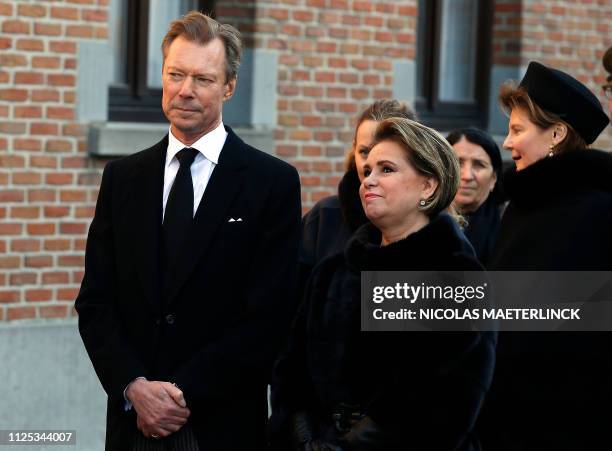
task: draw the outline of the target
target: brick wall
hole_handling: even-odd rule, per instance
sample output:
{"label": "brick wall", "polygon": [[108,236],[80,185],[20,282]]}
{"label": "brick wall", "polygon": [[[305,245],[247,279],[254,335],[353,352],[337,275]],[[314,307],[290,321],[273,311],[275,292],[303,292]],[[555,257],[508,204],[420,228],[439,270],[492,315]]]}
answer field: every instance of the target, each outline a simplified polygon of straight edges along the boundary
{"label": "brick wall", "polygon": [[344,157],[352,142],[354,116],[364,107],[376,99],[392,96],[391,86],[393,81],[392,64],[393,59],[415,59],[417,0],[360,1],[356,0],[270,0],[257,2],[241,1],[225,2],[217,10],[219,19],[235,24],[244,33],[250,46],[276,50],[279,58],[278,113],[278,127],[275,133],[277,155],[295,165],[301,173],[304,209],[308,209],[316,201],[335,192],[340,177],[344,170]]}
{"label": "brick wall", "polygon": [[87,158],[83,126],[75,122],[77,63],[76,55],[79,39],[107,39],[107,0],[67,0],[53,2],[31,1],[0,1],[0,320],[65,317],[74,314],[72,307],[82,276],[86,230],[93,214],[101,164]]}

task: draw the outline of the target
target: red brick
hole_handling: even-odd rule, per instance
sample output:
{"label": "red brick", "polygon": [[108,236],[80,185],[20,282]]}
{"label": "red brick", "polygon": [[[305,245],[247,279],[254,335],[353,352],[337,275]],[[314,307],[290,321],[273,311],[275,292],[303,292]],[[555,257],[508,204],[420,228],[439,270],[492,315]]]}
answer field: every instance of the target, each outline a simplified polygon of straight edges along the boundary
{"label": "red brick", "polygon": [[12,47],[12,39],[10,38],[0,38],[0,50],[3,50],[8,49]]}
{"label": "red brick", "polygon": [[0,202],[4,203],[13,202],[23,202],[25,197],[23,190],[14,190],[16,189],[8,190],[2,189],[0,192]]}
{"label": "red brick", "polygon": [[0,69],[0,83],[8,83],[9,81],[9,73],[4,71],[1,71]]}
{"label": "red brick", "polygon": [[75,218],[89,218],[87,219],[93,218],[95,211],[95,207],[91,206],[92,207],[77,207],[75,211]]}
{"label": "red brick", "polygon": [[[61,60],[60,57],[38,56],[34,56],[32,59],[32,66],[35,68],[43,68],[56,69],[60,67]],[[53,76],[48,77],[51,79]]]}
{"label": "red brick", "polygon": [[53,86],[68,86],[72,87],[75,86],[75,76],[67,74],[48,74],[48,83]]}
{"label": "red brick", "polygon": [[63,255],[59,257],[58,261],[58,265],[63,267],[67,266],[84,267],[84,255]]}
{"label": "red brick", "polygon": [[29,5],[23,4],[18,6],[18,15],[22,16],[35,17],[44,17],[46,14],[46,7],[41,5]]}
{"label": "red brick", "polygon": [[72,283],[77,284],[81,284],[82,280],[83,280],[84,272],[83,270],[79,270],[77,271],[73,271],[72,274]]}
{"label": "red brick", "polygon": [[339,77],[340,82],[350,84],[354,84],[358,82],[359,78],[358,74],[354,73],[341,73]]}
{"label": "red brick", "polygon": [[50,267],[53,265],[53,260],[51,256],[25,256],[25,267],[35,268]]}
{"label": "red brick", "polygon": [[94,36],[94,29],[92,26],[78,25],[67,25],[66,28],[66,36],[75,37],[90,38]]}
{"label": "red brick", "polygon": [[47,107],[46,112],[46,117],[50,119],[55,119],[74,120],[75,114],[73,108],[61,107]]}
{"label": "red brick", "polygon": [[334,88],[327,88],[327,96],[331,98],[346,98],[347,92],[346,88],[332,87]]}
{"label": "red brick", "polygon": [[285,157],[292,157],[297,156],[297,146],[293,145],[277,145],[276,148],[276,153],[278,156]]}
{"label": "red brick", "polygon": [[36,35],[57,36],[61,35],[62,29],[61,24],[43,23],[34,23],[34,32]]}
{"label": "red brick", "polygon": [[41,318],[63,318],[68,316],[68,306],[64,305],[52,305],[48,306],[39,306],[39,313]]}
{"label": "red brick", "polygon": [[64,62],[64,69],[71,70],[73,70],[77,68],[77,60],[74,58],[66,58]]}
{"label": "red brick", "polygon": [[279,21],[287,21],[289,17],[289,12],[287,9],[277,8],[271,8],[266,11],[266,16]]}
{"label": "red brick", "polygon": [[71,141],[65,140],[59,140],[51,139],[46,142],[45,150],[49,152],[67,152],[72,151],[73,147]]}
{"label": "red brick", "polygon": [[64,235],[67,234],[85,234],[87,230],[87,224],[81,223],[63,222],[65,223],[60,223],[60,234]]}
{"label": "red brick", "polygon": [[46,174],[45,179],[45,184],[56,185],[69,185],[73,183],[74,177],[72,173],[60,172],[54,172]]}
{"label": "red brick", "polygon": [[314,17],[314,13],[310,11],[306,10],[297,10],[292,12],[292,18],[297,21],[304,22],[308,22],[313,21]]}
{"label": "red brick", "polygon": [[25,165],[25,158],[17,155],[4,154],[0,156],[0,167],[7,168],[23,168]]}
{"label": "red brick", "polygon": [[42,274],[42,282],[44,285],[65,284],[69,284],[69,276],[70,276],[68,272],[46,272]]}
{"label": "red brick", "polygon": [[26,301],[31,302],[43,302],[52,300],[52,296],[53,292],[49,289],[33,289],[25,291],[25,297]]}
{"label": "red brick", "polygon": [[21,234],[23,229],[23,225],[20,223],[10,223],[2,222],[4,223],[0,223],[0,235],[19,235]]}
{"label": "red brick", "polygon": [[32,123],[30,127],[30,133],[36,135],[57,135],[59,132],[59,126],[55,123]]}
{"label": "red brick", "polygon": [[311,37],[322,37],[326,35],[326,29],[322,27],[319,27],[311,26],[306,28],[306,33],[305,31],[306,36]]}
{"label": "red brick", "polygon": [[64,124],[62,127],[62,135],[67,136],[84,136],[86,132],[85,127],[81,124]]}
{"label": "red brick", "polygon": [[21,263],[20,257],[14,256],[11,256],[7,257],[0,257],[0,268],[5,269],[15,269],[20,267],[20,263]]}
{"label": "red brick", "polygon": [[0,15],[8,16],[12,16],[13,12],[13,5],[10,3],[0,3]]}
{"label": "red brick", "polygon": [[28,234],[33,235],[51,235],[55,234],[56,229],[55,224],[51,223],[31,223],[27,225],[27,230]]}
{"label": "red brick", "polygon": [[312,157],[320,156],[322,155],[322,151],[320,146],[304,146],[302,150],[302,154],[303,156]]}
{"label": "red brick", "polygon": [[30,23],[20,20],[6,20],[2,23],[2,27],[1,29],[3,33],[26,34],[30,34]]}
{"label": "red brick", "polygon": [[62,217],[68,216],[70,212],[70,207],[60,206],[45,206],[44,209],[44,216],[49,218]]}
{"label": "red brick", "polygon": [[42,73],[32,72],[16,72],[14,78],[15,84],[42,84],[44,81],[44,77]]}
{"label": "red brick", "polygon": [[78,180],[77,184],[81,186],[92,186],[99,187],[101,180],[101,173],[83,173],[78,175]]}
{"label": "red brick", "polygon": [[44,241],[44,250],[49,251],[55,251],[70,250],[70,240],[64,239],[50,239]]}
{"label": "red brick", "polygon": [[32,101],[37,102],[59,102],[60,96],[59,90],[52,89],[39,89],[32,92]]}
{"label": "red brick", "polygon": [[41,249],[40,241],[31,239],[14,239],[11,243],[11,251],[17,253],[33,252],[37,252]]}
{"label": "red brick", "polygon": [[333,42],[317,42],[316,49],[317,52],[322,53],[335,53],[337,50],[337,44]]}
{"label": "red brick", "polygon": [[13,149],[16,150],[39,151],[42,149],[42,142],[37,139],[33,139],[17,138],[13,140]]}
{"label": "red brick", "polygon": [[343,58],[333,57],[328,58],[328,63],[329,67],[334,68],[344,68],[348,67],[348,63],[347,59]]}
{"label": "red brick", "polygon": [[319,13],[319,23],[324,24],[335,24],[339,22],[340,20],[340,16],[338,13],[332,12],[323,11]]}
{"label": "red brick", "polygon": [[20,292],[18,291],[13,291],[15,290],[9,291],[3,290],[1,291],[0,292],[0,304],[12,303],[16,303],[20,301]]}
{"label": "red brick", "polygon": [[19,118],[40,118],[42,115],[42,108],[37,106],[16,106],[13,110],[14,117]]}
{"label": "red brick", "polygon": [[0,133],[15,134],[24,134],[26,130],[26,124],[22,122],[0,122]]}
{"label": "red brick", "polygon": [[52,41],[48,44],[51,51],[57,53],[68,53],[72,54],[76,53],[76,43],[71,41]]}
{"label": "red brick", "polygon": [[33,189],[28,191],[28,202],[52,202],[56,200],[56,191],[47,189]]}
{"label": "red brick", "polygon": [[40,215],[40,207],[11,207],[11,218],[38,218]]}
{"label": "red brick", "polygon": [[[95,27],[94,36],[97,39],[108,39],[108,28],[104,26],[105,27]],[[246,39],[245,42],[246,44]]]}
{"label": "red brick", "polygon": [[79,20],[79,10],[74,7],[57,7],[55,6],[51,8],[50,15],[53,18],[71,20]]}
{"label": "red brick", "polygon": [[61,301],[74,301],[78,295],[80,289],[76,288],[71,288],[69,289],[58,289],[57,292],[57,299]]}
{"label": "red brick", "polygon": [[19,39],[17,42],[16,48],[19,50],[34,51],[44,51],[44,42],[39,39]]}
{"label": "red brick", "polygon": [[[9,109],[8,105],[0,105],[0,117],[8,117],[9,115]],[[0,138],[0,150],[2,150],[6,149],[6,143],[7,141]]]}
{"label": "red brick", "polygon": [[83,202],[87,200],[87,192],[84,190],[62,190],[60,194],[60,201],[65,202]]}
{"label": "red brick", "polygon": [[308,115],[310,116],[303,116],[302,118],[301,125],[302,125],[306,127],[320,127],[322,124],[322,118],[319,116],[312,116]]}
{"label": "red brick", "polygon": [[51,168],[57,168],[57,158],[48,156],[30,156],[30,164],[32,167]]}
{"label": "red brick", "polygon": [[302,141],[308,141],[312,139],[312,133],[310,130],[298,129],[296,130],[292,130],[289,134],[291,140]]}
{"label": "red brick", "polygon": [[12,174],[12,183],[18,185],[37,185],[41,183],[42,177],[40,173],[30,172],[20,172]]}
{"label": "red brick", "polygon": [[27,100],[28,96],[28,91],[23,89],[17,89],[11,88],[9,89],[4,89],[0,90],[0,100],[7,101],[23,101]]}
{"label": "red brick", "polygon": [[20,273],[14,273],[10,275],[10,285],[15,286],[28,285],[32,285],[37,283],[37,274],[33,272],[24,272]]}
{"label": "red brick", "polygon": [[36,318],[36,309],[33,307],[10,307],[7,309],[7,313],[6,317],[8,321],[14,320],[27,319]]}

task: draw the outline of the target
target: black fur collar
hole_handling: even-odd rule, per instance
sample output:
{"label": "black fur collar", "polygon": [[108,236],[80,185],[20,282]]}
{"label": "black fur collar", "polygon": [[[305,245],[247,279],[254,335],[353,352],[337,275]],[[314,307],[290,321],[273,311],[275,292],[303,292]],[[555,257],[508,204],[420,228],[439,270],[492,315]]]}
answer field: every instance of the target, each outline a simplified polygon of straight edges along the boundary
{"label": "black fur collar", "polygon": [[612,192],[612,155],[606,152],[595,150],[585,150],[581,151],[569,151],[549,158],[545,158],[520,171],[511,170],[506,172],[504,179],[504,187],[511,201],[519,205],[540,205],[544,201],[551,198],[585,190],[594,191]]}
{"label": "black fur collar", "polygon": [[361,203],[359,192],[360,183],[356,169],[351,169],[345,173],[338,186],[338,195],[342,214],[345,222],[349,227],[351,231],[354,231],[364,224],[368,222]]}
{"label": "black fur collar", "polygon": [[347,262],[354,271],[373,270],[446,270],[450,269],[477,270],[481,268],[475,259],[473,249],[459,228],[456,222],[447,214],[443,213],[433,218],[427,226],[403,239],[385,246],[381,247],[381,233],[373,224],[369,223],[364,225],[357,230],[349,242],[345,252]]}

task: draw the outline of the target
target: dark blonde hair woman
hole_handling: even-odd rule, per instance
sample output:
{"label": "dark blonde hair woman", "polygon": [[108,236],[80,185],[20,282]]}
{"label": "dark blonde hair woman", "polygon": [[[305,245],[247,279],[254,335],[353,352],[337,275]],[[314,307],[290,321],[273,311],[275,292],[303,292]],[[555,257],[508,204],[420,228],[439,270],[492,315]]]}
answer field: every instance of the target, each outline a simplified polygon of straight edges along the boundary
{"label": "dark blonde hair woman", "polygon": [[278,450],[402,450],[406,449],[471,450],[476,446],[472,428],[491,378],[494,355],[494,335],[490,333],[420,333],[360,332],[360,272],[376,270],[478,270],[482,268],[454,219],[443,211],[452,203],[459,184],[459,163],[451,147],[437,132],[409,119],[392,118],[382,121],[377,127],[373,145],[364,164],[360,196],[366,215],[371,222],[360,227],[348,242],[345,253],[328,258],[313,270],[304,302],[296,320],[288,349],[277,362],[274,380],[272,442]]}
{"label": "dark blonde hair woman", "polygon": [[392,117],[401,117],[415,120],[415,114],[407,104],[396,100],[388,99],[383,99],[374,102],[364,109],[357,118],[351,150],[347,155],[346,164],[346,171],[338,186],[338,194],[321,199],[304,217],[302,222],[303,230],[300,258],[304,280],[316,264],[326,257],[343,251],[348,239],[356,229],[367,221],[362,208],[358,193],[359,186],[363,177],[363,166],[371,147],[377,125],[385,119]]}
{"label": "dark blonde hair woman", "polygon": [[[612,155],[588,147],[609,123],[599,101],[582,83],[565,73],[532,61],[520,85],[508,84],[501,88],[500,102],[509,115],[508,133],[503,147],[512,154],[516,168],[505,176],[505,189],[510,201],[503,218],[497,247],[491,267],[498,270],[542,271],[565,270],[612,270]],[[612,342],[609,334],[552,332],[546,333],[506,333],[499,335],[497,367],[491,392],[484,409],[479,428],[487,450],[585,450],[609,448],[612,398]]]}

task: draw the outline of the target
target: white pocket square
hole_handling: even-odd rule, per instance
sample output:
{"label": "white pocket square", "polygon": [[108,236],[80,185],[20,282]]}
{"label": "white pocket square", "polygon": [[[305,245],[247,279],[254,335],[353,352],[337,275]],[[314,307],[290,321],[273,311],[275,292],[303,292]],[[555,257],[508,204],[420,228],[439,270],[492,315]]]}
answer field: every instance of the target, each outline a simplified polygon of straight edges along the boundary
{"label": "white pocket square", "polygon": [[227,221],[230,222],[241,222],[243,221],[242,218],[238,217],[240,218],[231,218]]}

